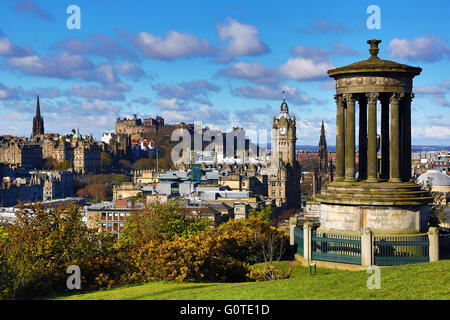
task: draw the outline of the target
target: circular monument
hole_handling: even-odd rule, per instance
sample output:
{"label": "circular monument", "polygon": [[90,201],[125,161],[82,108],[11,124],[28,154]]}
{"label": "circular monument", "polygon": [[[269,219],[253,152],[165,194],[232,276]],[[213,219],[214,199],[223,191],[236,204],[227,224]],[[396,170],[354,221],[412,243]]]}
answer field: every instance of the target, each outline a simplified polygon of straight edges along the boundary
{"label": "circular monument", "polygon": [[[369,40],[371,58],[328,71],[329,76],[336,80],[336,93],[335,98],[337,107],[336,124],[336,167],[335,180],[320,192],[316,199],[321,205],[320,230],[324,232],[335,231],[350,233],[359,233],[368,227],[376,234],[411,234],[423,232],[428,228],[428,203],[432,200],[432,196],[411,180],[411,102],[414,96],[412,92],[414,77],[420,74],[422,69],[378,58],[378,45],[382,40]],[[355,169],[355,117],[356,105],[359,110],[359,132],[358,136],[359,156],[358,175]],[[377,101],[381,106],[381,117],[380,162],[377,147]]]}

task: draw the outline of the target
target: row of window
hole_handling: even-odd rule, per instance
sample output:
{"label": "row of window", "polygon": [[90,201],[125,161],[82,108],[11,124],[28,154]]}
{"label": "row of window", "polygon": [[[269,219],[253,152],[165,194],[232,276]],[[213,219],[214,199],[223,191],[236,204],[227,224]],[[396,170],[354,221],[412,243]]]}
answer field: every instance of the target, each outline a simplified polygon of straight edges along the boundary
{"label": "row of window", "polygon": [[124,220],[125,218],[126,217],[130,215],[130,213],[120,212],[102,212],[101,216],[102,218],[102,220]]}
{"label": "row of window", "polygon": [[120,231],[124,228],[125,224],[123,223],[102,223],[101,225],[101,229],[104,230],[109,230]]}

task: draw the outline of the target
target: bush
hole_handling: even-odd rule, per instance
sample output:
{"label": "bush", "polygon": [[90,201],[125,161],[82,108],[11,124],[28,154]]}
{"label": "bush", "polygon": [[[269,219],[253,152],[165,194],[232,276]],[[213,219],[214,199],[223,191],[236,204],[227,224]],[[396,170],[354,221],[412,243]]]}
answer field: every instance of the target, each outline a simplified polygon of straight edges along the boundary
{"label": "bush", "polygon": [[222,254],[221,248],[216,238],[212,237],[210,233],[205,233],[191,237],[187,239],[179,237],[171,241],[152,241],[142,247],[134,258],[139,274],[135,274],[134,278],[146,281],[164,280],[167,281],[184,281],[189,282],[200,281],[233,282],[246,280],[246,275],[249,271],[246,263]]}
{"label": "bush", "polygon": [[174,281],[198,281],[235,282],[248,280],[248,274],[252,275],[248,267],[252,263],[276,260],[282,257],[288,242],[288,237],[280,230],[257,218],[232,220],[216,229],[210,230],[186,237],[177,235],[173,238],[163,238],[142,236],[138,238],[149,240],[140,243],[130,260],[135,264],[135,272],[129,277],[143,281],[153,281],[157,280]]}
{"label": "bush", "polygon": [[92,281],[104,274],[111,278],[117,278],[121,273],[121,265],[116,258],[117,254],[114,248],[114,237],[109,234],[89,231],[81,219],[80,207],[72,205],[55,208],[45,209],[40,206],[35,206],[30,209],[22,209],[16,215],[17,219],[14,223],[7,226],[7,234],[2,231],[2,239],[0,243],[0,268],[9,271],[0,273],[0,293],[2,298],[12,298],[16,299],[48,296],[67,291],[66,285],[67,275],[66,270],[69,265],[79,265],[81,269],[82,281],[82,288],[96,288],[107,283]]}
{"label": "bush", "polygon": [[266,265],[261,269],[252,269],[247,275],[249,279],[257,282],[264,281],[278,280],[282,279],[286,279],[290,277],[291,270],[288,271],[290,272],[285,272],[285,271],[278,268],[272,264],[268,264],[270,265]]}
{"label": "bush", "polygon": [[247,219],[231,220],[226,223],[219,226],[216,230],[212,230],[218,238],[224,254],[244,262],[251,264],[276,260],[279,260],[286,257],[288,253],[289,239],[283,230],[271,226],[267,221],[251,217]]}

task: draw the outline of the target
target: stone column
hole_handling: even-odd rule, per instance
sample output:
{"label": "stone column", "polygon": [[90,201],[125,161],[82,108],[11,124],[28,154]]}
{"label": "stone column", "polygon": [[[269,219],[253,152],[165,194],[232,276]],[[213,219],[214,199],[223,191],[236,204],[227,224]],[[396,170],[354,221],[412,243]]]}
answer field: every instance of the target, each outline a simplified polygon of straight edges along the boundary
{"label": "stone column", "polygon": [[358,179],[363,180],[367,178],[367,100],[365,96],[360,96],[358,100],[360,113],[359,114],[359,171],[358,169],[359,174]]}
{"label": "stone column", "polygon": [[311,239],[312,235],[312,227],[310,223],[308,222],[306,222],[303,226],[304,233],[303,234],[304,238],[303,249],[304,256],[303,258],[308,261],[311,261],[312,243]]}
{"label": "stone column", "polygon": [[381,105],[381,179],[389,180],[389,174],[390,168],[389,170],[390,160],[389,151],[390,146],[389,137],[389,99],[385,96],[380,99]]}
{"label": "stone column", "polygon": [[289,221],[290,233],[290,245],[293,247],[295,244],[295,233],[294,233],[297,221],[297,218],[295,217],[290,217]]}
{"label": "stone column", "polygon": [[439,229],[435,227],[430,227],[428,232],[429,242],[429,254],[430,262],[438,261],[439,259]]}
{"label": "stone column", "polygon": [[405,181],[409,181],[411,178],[411,102],[414,97],[414,94],[405,94],[405,98],[402,105],[403,107],[403,131],[402,152],[402,156],[403,160],[402,164],[403,168],[402,179]]}
{"label": "stone column", "polygon": [[336,126],[336,158],[335,162],[336,170],[336,181],[340,181],[344,180],[345,156],[345,142],[344,137],[345,139],[344,128],[344,100],[342,95],[335,95],[334,97],[336,101],[337,105]]}
{"label": "stone column", "polygon": [[373,265],[372,254],[372,249],[373,235],[371,229],[367,227],[368,228],[364,228],[363,232],[361,234],[361,265],[364,266],[369,266]]}
{"label": "stone column", "polygon": [[368,93],[367,96],[369,108],[368,123],[368,169],[367,182],[378,182],[377,173],[377,111],[376,106],[379,95],[378,93]]}
{"label": "stone column", "polygon": [[401,182],[400,175],[400,115],[399,107],[401,98],[402,98],[403,94],[397,93],[393,93],[390,98],[391,106],[391,125],[390,129],[391,133],[390,154],[390,177],[389,181],[394,183]]}
{"label": "stone column", "polygon": [[351,94],[346,94],[345,98],[347,106],[346,119],[345,142],[345,181],[351,182],[355,180],[354,175],[355,177],[355,97]]}

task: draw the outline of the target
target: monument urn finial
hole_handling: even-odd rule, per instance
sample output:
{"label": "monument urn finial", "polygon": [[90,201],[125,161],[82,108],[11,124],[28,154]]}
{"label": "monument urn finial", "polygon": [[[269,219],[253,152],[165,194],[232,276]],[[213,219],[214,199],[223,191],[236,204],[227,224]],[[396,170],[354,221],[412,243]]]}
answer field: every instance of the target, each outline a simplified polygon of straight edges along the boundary
{"label": "monument urn finial", "polygon": [[370,48],[369,51],[372,57],[377,57],[379,51],[378,44],[382,42],[383,41],[374,39],[372,40],[367,40],[367,43],[370,44]]}

